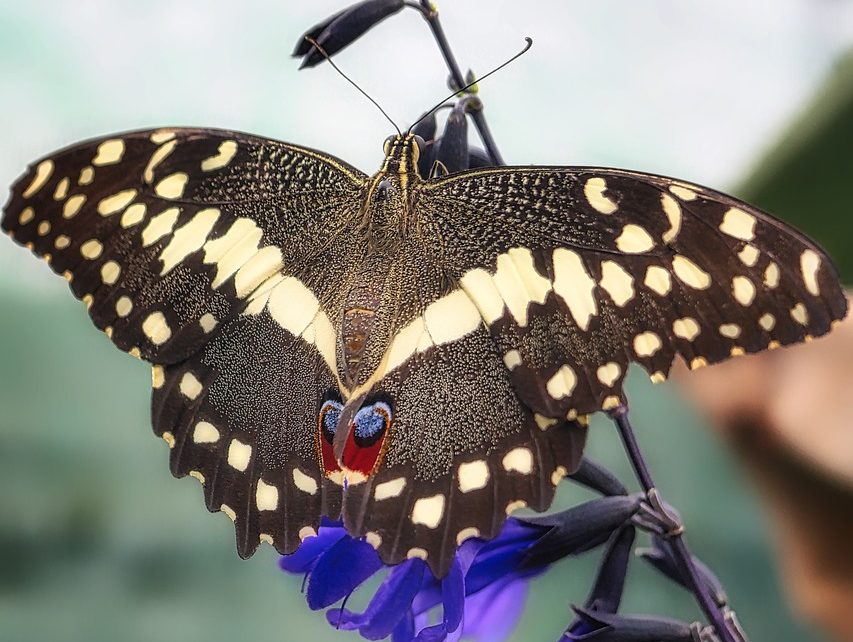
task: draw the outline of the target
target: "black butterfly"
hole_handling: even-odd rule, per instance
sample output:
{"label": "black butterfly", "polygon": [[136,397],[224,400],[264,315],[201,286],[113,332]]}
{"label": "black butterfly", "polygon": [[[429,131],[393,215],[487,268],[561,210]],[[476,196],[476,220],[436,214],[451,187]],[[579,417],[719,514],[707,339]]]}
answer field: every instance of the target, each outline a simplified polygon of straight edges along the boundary
{"label": "black butterfly", "polygon": [[719,192],[658,176],[611,169],[559,167],[487,167],[425,180],[416,169],[421,141],[411,134],[389,138],[381,170],[370,177],[328,154],[240,133],[205,129],[164,129],[121,134],[76,145],[38,162],[14,185],[1,227],[51,264],[89,308],[93,321],[122,349],[153,363],[153,425],[171,449],[171,471],[177,476],[192,475],[203,483],[207,506],[235,520],[239,555],[248,557],[263,540],[287,554],[316,531],[322,516],[342,517],[349,532],[373,544],[387,563],[420,556],[441,576],[458,544],[467,538],[495,536],[507,514],[520,507],[547,508],[559,480],[577,466],[585,442],[585,415],[623,402],[622,382],[630,362],[639,363],[655,381],[664,381],[676,354],[695,367],[825,334],[847,311],[833,264],[815,244],[778,220]]}

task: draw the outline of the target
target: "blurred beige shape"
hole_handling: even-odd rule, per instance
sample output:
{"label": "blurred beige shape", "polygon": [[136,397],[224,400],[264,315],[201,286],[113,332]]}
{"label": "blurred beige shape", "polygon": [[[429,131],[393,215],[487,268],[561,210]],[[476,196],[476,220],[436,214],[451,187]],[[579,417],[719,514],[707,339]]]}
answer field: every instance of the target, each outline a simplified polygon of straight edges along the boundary
{"label": "blurred beige shape", "polygon": [[853,320],[849,317],[829,335],[805,344],[735,359],[715,367],[689,373],[681,363],[674,378],[735,449],[765,498],[788,592],[795,609],[838,641],[853,641]]}

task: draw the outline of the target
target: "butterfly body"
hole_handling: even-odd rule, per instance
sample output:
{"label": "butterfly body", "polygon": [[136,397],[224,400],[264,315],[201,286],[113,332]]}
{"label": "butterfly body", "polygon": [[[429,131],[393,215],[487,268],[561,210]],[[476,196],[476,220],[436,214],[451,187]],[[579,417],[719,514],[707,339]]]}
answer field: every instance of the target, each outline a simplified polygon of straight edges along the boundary
{"label": "butterfly body", "polygon": [[388,563],[419,556],[443,575],[460,541],[496,534],[507,514],[520,507],[547,508],[559,480],[578,465],[585,439],[584,415],[623,403],[622,383],[630,363],[639,364],[655,382],[664,380],[676,355],[695,367],[821,335],[846,313],[846,301],[831,262],[813,242],[763,212],[713,190],[658,176],[603,168],[505,166],[425,178],[418,173],[419,142],[410,134],[389,139],[380,171],[370,176],[323,152],[235,132],[176,128],[120,134],[75,145],[35,163],[13,187],[1,227],[64,275],[94,321],[118,347],[153,364],[153,429],[169,444],[171,473],[201,480],[208,509],[226,513],[236,523],[238,552],[248,557],[263,540],[286,554],[317,531],[322,516],[341,518],[352,535],[365,537]]}

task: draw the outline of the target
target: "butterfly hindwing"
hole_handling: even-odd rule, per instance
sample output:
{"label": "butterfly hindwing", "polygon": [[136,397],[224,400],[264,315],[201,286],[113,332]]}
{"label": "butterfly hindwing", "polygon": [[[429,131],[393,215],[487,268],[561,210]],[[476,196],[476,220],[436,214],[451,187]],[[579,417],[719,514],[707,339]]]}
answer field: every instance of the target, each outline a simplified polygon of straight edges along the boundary
{"label": "butterfly hindwing", "polygon": [[655,382],[665,379],[676,354],[682,356],[692,368],[825,334],[846,312],[846,301],[831,261],[814,243],[769,215],[721,193],[661,177],[616,170],[577,168],[498,168],[466,172],[424,183],[418,205],[442,232],[446,259],[463,291],[479,311],[503,354],[519,395],[535,411],[551,416],[577,416],[622,403],[622,382],[630,362],[641,363]]}
{"label": "butterfly hindwing", "polygon": [[283,553],[293,552],[303,538],[316,533],[322,515],[336,518],[340,511],[340,486],[326,479],[318,467],[317,412],[326,396],[337,389],[337,380],[315,346],[283,329],[267,308],[229,321],[196,355],[178,365],[154,367],[152,414],[155,432],[170,445],[171,472],[178,478],[190,474],[203,483],[208,510],[225,512],[236,523],[238,552],[244,557],[252,554],[260,541],[266,540]]}
{"label": "butterfly hindwing", "polygon": [[125,133],[77,144],[34,164],[14,186],[1,226],[17,240],[48,260],[53,270],[66,276],[75,295],[86,302],[96,325],[107,332],[119,347],[157,363],[175,363],[193,353],[219,325],[243,309],[249,296],[271,278],[313,258],[348,225],[364,175],[340,161],[314,151],[240,133],[217,130],[173,128]]}
{"label": "butterfly hindwing", "polygon": [[446,573],[458,543],[470,537],[493,538],[509,513],[525,506],[543,511],[551,502],[557,482],[579,464],[587,429],[578,423],[551,419],[531,412],[514,394],[510,377],[486,328],[482,326],[460,340],[434,345],[418,353],[380,380],[360,406],[364,407],[385,398],[391,411],[389,433],[380,465],[365,482],[349,486],[344,495],[343,518],[352,534],[366,536],[386,561],[395,563],[407,557],[423,557],[438,575]]}

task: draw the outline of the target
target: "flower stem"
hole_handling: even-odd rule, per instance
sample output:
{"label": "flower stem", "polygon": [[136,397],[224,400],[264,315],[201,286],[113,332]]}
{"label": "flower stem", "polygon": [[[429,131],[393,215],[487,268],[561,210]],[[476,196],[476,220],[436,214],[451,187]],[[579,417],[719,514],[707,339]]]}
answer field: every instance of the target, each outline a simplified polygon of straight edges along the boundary
{"label": "flower stem", "polygon": [[[450,72],[455,86],[461,88],[468,84],[462,74],[448,42],[439,18],[438,10],[430,0],[420,0],[420,4],[416,5],[411,2],[406,2],[408,6],[418,9],[428,24]],[[492,163],[497,167],[505,164],[491,133],[481,107],[481,109],[471,110],[469,113],[477,129]]]}
{"label": "flower stem", "polygon": [[[679,523],[679,528],[675,528],[668,537],[674,555],[679,562],[682,570],[701,609],[722,642],[743,642],[746,638],[741,630],[733,631],[728,625],[726,615],[714,599],[707,585],[702,580],[693,562],[693,557],[688,548],[683,535],[683,528]],[[620,435],[632,465],[643,488],[647,495],[652,496],[658,495],[652,476],[641,452],[628,416],[628,407],[623,405],[615,409],[610,413],[619,430]]]}

